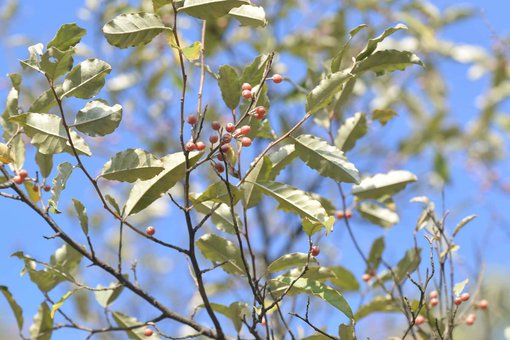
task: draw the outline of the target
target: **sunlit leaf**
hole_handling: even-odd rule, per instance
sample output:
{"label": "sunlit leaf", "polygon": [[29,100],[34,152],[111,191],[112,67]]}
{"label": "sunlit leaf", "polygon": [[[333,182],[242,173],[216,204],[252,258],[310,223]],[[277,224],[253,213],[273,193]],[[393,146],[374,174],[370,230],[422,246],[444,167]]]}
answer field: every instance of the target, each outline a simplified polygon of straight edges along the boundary
{"label": "sunlit leaf", "polygon": [[266,15],[263,7],[259,6],[249,5],[244,5],[230,10],[229,15],[233,17],[239,21],[242,26],[251,26],[255,27],[262,26],[266,26],[267,24]]}
{"label": "sunlit leaf", "polygon": [[378,51],[368,57],[357,64],[352,73],[358,74],[369,71],[371,71],[379,75],[397,70],[403,70],[407,67],[413,65],[418,65],[423,66],[422,61],[414,54],[408,51],[386,50]]}
{"label": "sunlit leaf", "polygon": [[378,198],[387,195],[393,195],[404,189],[408,184],[416,181],[417,177],[410,172],[402,170],[394,170],[396,171],[391,171],[386,174],[378,174],[371,177],[364,178],[359,185],[354,185],[352,191],[353,194],[360,199]]}
{"label": "sunlit leaf", "polygon": [[74,67],[66,76],[62,86],[63,92],[60,96],[61,98],[66,97],[75,97],[83,99],[88,99],[97,95],[104,85],[105,81],[105,76],[111,72],[111,66],[107,63],[98,59],[87,59]]}
{"label": "sunlit leaf", "polygon": [[52,335],[53,322],[53,318],[51,316],[51,312],[46,302],[43,302],[39,307],[37,312],[33,319],[33,322],[29,330],[31,339],[46,340],[50,340]]}
{"label": "sunlit leaf", "polygon": [[477,217],[477,215],[470,215],[461,220],[457,225],[452,235],[452,237],[455,237],[462,228]]}
{"label": "sunlit leaf", "polygon": [[65,188],[68,180],[72,173],[73,167],[70,163],[64,162],[57,167],[57,176],[53,180],[53,184],[51,192],[51,197],[48,203],[50,207],[50,211],[54,213],[60,213],[58,209],[58,202],[60,198],[61,193]]}
{"label": "sunlit leaf", "polygon": [[325,78],[308,94],[307,98],[306,107],[306,111],[310,113],[314,113],[327,106],[331,101],[336,94],[340,93],[343,87],[344,83],[354,76],[348,70],[344,70],[329,75]]}
{"label": "sunlit leaf", "polygon": [[231,274],[245,275],[245,268],[241,256],[240,250],[229,240],[213,234],[206,234],[196,241],[197,246],[200,250],[203,256],[211,261],[218,263],[228,262],[220,266],[224,271]]}
{"label": "sunlit leaf", "polygon": [[84,207],[83,203],[76,199],[72,199],[73,201],[74,207],[80,223],[80,225],[85,235],[88,235],[88,217],[85,206]]}
{"label": "sunlit leaf", "polygon": [[281,257],[274,261],[268,266],[267,270],[272,273],[281,271],[289,269],[293,267],[297,267],[304,266],[310,263],[313,264],[317,264],[317,260],[313,257],[306,253],[290,253],[292,254],[287,254]]}
{"label": "sunlit leaf", "polygon": [[4,286],[0,286],[0,291],[3,295],[7,301],[10,307],[14,314],[18,327],[19,330],[21,331],[23,327],[24,322],[22,309],[16,301],[9,290],[8,287]]}
{"label": "sunlit leaf", "polygon": [[231,110],[235,109],[238,105],[240,100],[241,90],[241,85],[239,77],[235,69],[228,65],[224,65],[219,68],[219,73],[218,84],[220,88],[222,97],[225,103]]}
{"label": "sunlit leaf", "polygon": [[47,48],[49,51],[52,47],[61,51],[65,51],[79,43],[82,37],[86,34],[86,30],[80,27],[74,23],[65,24],[60,27],[57,33],[53,39],[48,43]]}
{"label": "sunlit leaf", "polygon": [[[211,214],[211,218],[212,222],[218,229],[231,234],[235,234],[236,230],[230,207],[228,205],[215,203],[211,201],[201,202],[196,202],[197,195],[190,195],[191,200],[195,209],[199,212],[203,214]],[[238,215],[235,214],[236,223],[238,228],[242,228],[242,223]]]}
{"label": "sunlit leaf", "polygon": [[394,110],[390,109],[377,109],[373,111],[372,118],[375,120],[379,121],[383,126],[392,119],[398,115]]}
{"label": "sunlit leaf", "polygon": [[115,310],[112,314],[113,318],[118,326],[122,328],[127,329],[126,333],[129,339],[143,340],[144,339],[160,339],[155,333],[150,337],[145,336],[144,332],[145,328],[146,328],[144,324],[139,321],[135,318],[122,313]]}
{"label": "sunlit leaf", "polygon": [[229,183],[227,189],[227,185],[223,181],[219,181],[209,186],[196,200],[196,202],[202,202],[211,201],[217,203],[223,203],[229,206],[234,205],[240,200],[242,196],[242,192],[235,186]]}
{"label": "sunlit leaf", "polygon": [[178,10],[186,13],[191,16],[205,20],[213,20],[228,14],[231,9],[238,7],[244,4],[249,4],[249,1],[245,0],[184,0],[184,6],[178,9]]}
{"label": "sunlit leaf", "polygon": [[74,125],[78,130],[92,137],[99,136],[104,136],[113,132],[119,126],[122,116],[122,106],[118,104],[111,106],[110,107],[106,101],[100,99],[88,102],[84,108],[83,108],[77,113]]}
{"label": "sunlit leaf", "polygon": [[104,165],[100,175],[106,179],[111,180],[130,182],[131,183],[137,180],[147,180],[152,178],[161,173],[164,169],[163,162],[159,160],[153,155],[142,149],[128,149],[116,154]]}
{"label": "sunlit leaf", "polygon": [[458,297],[459,297],[464,290],[466,286],[469,282],[469,279],[466,279],[462,281],[455,284],[453,288],[453,292],[457,298]]}
{"label": "sunlit leaf", "polygon": [[379,43],[381,42],[387,37],[400,30],[407,30],[407,26],[406,26],[402,24],[397,24],[396,26],[386,29],[382,34],[377,37],[370,39],[364,49],[357,55],[356,60],[359,61],[364,59],[371,55],[376,49]]}
{"label": "sunlit leaf", "polygon": [[187,60],[192,61],[197,60],[200,56],[200,52],[202,48],[202,46],[200,42],[197,41],[192,44],[181,49],[184,56]]}
{"label": "sunlit leaf", "polygon": [[53,155],[46,155],[36,151],[36,155],[35,159],[40,171],[41,176],[44,178],[48,178],[52,170],[53,166]]}
{"label": "sunlit leaf", "polygon": [[123,290],[124,286],[117,283],[112,283],[106,288],[101,285],[97,285],[94,294],[98,303],[104,308],[106,308],[112,303],[116,300]]}
{"label": "sunlit leaf", "polygon": [[367,122],[366,117],[364,113],[356,113],[354,116],[346,120],[339,129],[337,135],[335,139],[335,144],[338,148],[344,152],[351,150],[355,145],[358,139],[362,138],[366,134],[368,130]]}
{"label": "sunlit leaf", "polygon": [[50,314],[51,318],[53,319],[55,314],[57,311],[64,303],[68,298],[72,296],[77,290],[73,290],[69,291],[60,298],[60,300],[53,304]]}
{"label": "sunlit leaf", "polygon": [[385,228],[389,228],[398,223],[399,223],[399,218],[398,214],[391,210],[387,208],[371,203],[360,203],[356,208],[360,213],[362,217],[371,222]]}
{"label": "sunlit leaf", "polygon": [[250,308],[247,303],[239,302],[235,302],[227,306],[229,307],[215,303],[210,303],[213,310],[225,316],[231,320],[237,332],[241,332],[240,331],[243,325],[243,319],[248,317],[250,314]]}
{"label": "sunlit leaf", "polygon": [[246,178],[246,180],[241,186],[243,193],[243,198],[246,208],[250,208],[256,206],[260,201],[262,197],[261,191],[252,183],[254,182],[268,180],[270,179],[270,173],[272,169],[272,165],[270,160],[266,155],[262,160],[256,163],[253,169]]}
{"label": "sunlit leaf", "polygon": [[42,55],[40,65],[41,70],[44,71],[49,78],[54,80],[58,78],[66,73],[72,68],[73,62],[73,57],[74,51],[70,50],[62,51],[54,47],[51,47]]}

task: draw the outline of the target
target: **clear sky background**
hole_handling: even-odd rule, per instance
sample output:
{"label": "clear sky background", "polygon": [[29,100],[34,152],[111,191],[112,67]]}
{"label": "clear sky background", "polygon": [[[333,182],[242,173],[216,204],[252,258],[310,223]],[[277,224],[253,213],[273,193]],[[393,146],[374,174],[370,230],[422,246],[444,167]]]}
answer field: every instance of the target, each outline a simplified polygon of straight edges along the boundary
{"label": "clear sky background", "polygon": [[[479,179],[465,172],[464,164],[453,163],[452,171],[453,183],[446,188],[446,207],[452,208],[451,223],[456,223],[466,215],[475,214],[479,216],[475,223],[464,231],[458,240],[462,247],[460,252],[462,263],[459,278],[464,274],[468,276],[476,273],[478,252],[483,246],[488,275],[507,275],[510,271],[510,252],[507,247],[510,240],[510,225],[492,225],[495,210],[504,217],[510,202],[509,195],[496,187],[481,193]],[[20,277],[21,262],[9,255],[16,251],[23,250],[38,258],[46,259],[61,242],[43,240],[42,235],[50,235],[50,231],[35,214],[16,202],[0,199],[0,229],[3,233],[0,243],[0,285],[7,285],[24,310],[27,324],[43,298],[26,277]],[[26,58],[26,48],[30,43],[48,42],[63,23],[74,22],[88,29],[90,24],[79,19],[77,12],[83,1],[37,0],[23,0],[20,12],[8,31],[11,41],[0,40],[0,104],[4,105],[9,83],[4,74],[21,71],[17,60]],[[483,10],[484,15],[454,25],[445,31],[444,37],[453,41],[479,45],[489,49],[493,41],[492,30],[502,36],[510,34],[508,19],[510,4],[507,0],[438,1],[434,4],[441,8],[455,4],[467,4]],[[468,81],[466,65],[452,64],[443,64],[443,74],[447,77],[451,92],[449,105],[457,119],[468,119],[477,115],[476,98],[487,86],[489,79],[475,82]],[[411,195],[435,193],[425,186],[422,193],[413,192],[408,198],[404,193],[400,199],[407,208],[402,212],[402,222],[388,233],[387,244],[397,245],[387,254],[395,260],[399,258],[404,247],[410,245],[409,228],[413,227],[419,212],[418,208],[406,203]],[[4,334],[5,328],[14,329],[15,321],[5,300],[0,298],[0,334]],[[366,250],[373,238],[373,229],[364,226],[358,231]],[[30,42],[13,47],[12,35],[31,38]],[[500,165],[498,169],[504,180],[510,180],[508,162]],[[341,245],[344,256],[353,250],[349,240],[343,236]],[[419,169],[420,161],[415,159],[409,163],[409,169],[419,174],[424,172]],[[66,339],[66,332],[57,332],[54,339]],[[98,37],[88,35],[84,42],[90,42]],[[403,128],[398,122],[390,128],[397,130]],[[430,195],[439,202],[439,192]],[[354,22],[353,27],[362,22]],[[0,0],[0,6],[5,2]]]}

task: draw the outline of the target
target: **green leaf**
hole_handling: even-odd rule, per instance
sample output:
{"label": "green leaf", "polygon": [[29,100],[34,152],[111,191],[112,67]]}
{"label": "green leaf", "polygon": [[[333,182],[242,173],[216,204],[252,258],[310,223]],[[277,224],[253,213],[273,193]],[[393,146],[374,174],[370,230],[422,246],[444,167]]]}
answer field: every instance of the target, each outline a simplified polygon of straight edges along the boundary
{"label": "green leaf", "polygon": [[476,215],[470,215],[461,220],[457,225],[452,235],[452,237],[455,237],[462,228],[467,224],[473,220],[478,216]]}
{"label": "green leaf", "polygon": [[466,285],[469,283],[469,279],[466,279],[462,281],[455,284],[453,289],[453,293],[454,293],[456,297],[459,297],[464,290]]}
{"label": "green leaf", "polygon": [[358,281],[352,272],[345,268],[341,266],[335,266],[327,268],[334,274],[334,277],[329,280],[337,287],[342,290],[349,291],[355,291],[359,290],[360,286]]}
{"label": "green leaf", "polygon": [[317,260],[313,257],[306,253],[291,253],[283,256],[279,258],[270,264],[267,269],[269,272],[273,273],[289,269],[293,267],[299,267],[304,266],[308,264],[318,264]]}
{"label": "green leaf", "polygon": [[[112,315],[114,320],[119,327],[128,329],[126,332],[129,339],[133,339],[140,340],[148,339],[144,334],[145,329],[144,324],[139,321],[135,318],[127,315],[116,311],[112,313]],[[152,339],[160,339],[155,333],[149,338]],[[135,328],[129,329],[131,327],[135,327],[136,326],[140,326]]]}
{"label": "green leaf", "polygon": [[170,28],[165,26],[160,17],[157,14],[141,12],[142,13],[129,13],[119,15],[105,24],[102,29],[104,35],[108,43],[119,48],[126,48],[132,46],[137,46],[144,45],[150,42],[159,34],[165,30],[171,30]]}
{"label": "green leaf", "polygon": [[223,305],[215,303],[210,303],[213,310],[225,316],[231,320],[234,325],[236,331],[239,333],[243,325],[243,318],[247,318],[250,314],[250,309],[247,303],[239,302],[234,302],[227,307]]}
{"label": "green leaf", "polygon": [[203,256],[211,261],[219,263],[228,262],[220,267],[227,273],[232,274],[245,275],[245,270],[241,256],[240,250],[229,240],[213,234],[206,234],[196,241],[197,246],[201,252]]}
{"label": "green leaf", "polygon": [[97,302],[104,308],[106,308],[112,303],[116,300],[123,290],[125,286],[115,283],[111,283],[107,289],[101,285],[97,285],[94,292]]}
{"label": "green leaf", "polygon": [[213,20],[228,14],[231,9],[238,7],[244,4],[249,4],[249,1],[245,0],[184,0],[184,6],[178,9],[178,10],[186,13],[191,16],[205,20]]}
{"label": "green leaf", "polygon": [[63,83],[63,92],[60,96],[60,98],[67,97],[75,97],[83,99],[88,99],[96,96],[104,85],[105,81],[105,76],[111,72],[111,66],[107,63],[98,59],[87,59],[74,67],[67,75]]}
{"label": "green leaf", "polygon": [[67,274],[73,275],[76,271],[82,259],[83,255],[70,246],[66,244],[57,249],[50,259],[50,266],[57,270]]}
{"label": "green leaf", "polygon": [[[52,90],[48,89],[39,96],[32,104],[27,111],[30,112],[47,113],[52,107],[57,106],[57,102],[54,95]],[[62,85],[55,85],[55,91],[60,98],[63,92]]]}
{"label": "green leaf", "polygon": [[355,145],[358,139],[362,138],[366,134],[368,130],[367,122],[365,114],[358,112],[352,117],[346,120],[343,125],[339,129],[337,135],[335,139],[335,144],[338,148],[344,152],[351,150]]}
{"label": "green leaf", "polygon": [[[345,314],[348,318],[352,318],[353,314],[351,309],[348,303],[345,299],[342,294],[330,287],[321,283],[322,282],[301,278],[299,278],[294,284],[290,292],[294,294],[297,293],[304,293],[316,296],[327,302]],[[278,295],[286,291],[286,290],[295,279],[290,277],[281,277],[281,276],[270,281],[270,286],[273,294]]]}
{"label": "green leaf", "polygon": [[350,35],[348,40],[344,45],[337,55],[332,59],[331,64],[331,71],[334,72],[338,72],[340,69],[342,62],[344,56],[348,49],[350,45],[351,40],[353,39],[355,35],[363,29],[369,27],[365,24],[361,24],[355,28],[350,31]]}
{"label": "green leaf", "polygon": [[356,60],[359,61],[364,59],[371,55],[376,49],[379,43],[381,42],[387,37],[400,30],[407,30],[407,26],[406,26],[402,24],[398,24],[395,26],[387,29],[379,36],[369,40],[367,44],[363,50],[357,55]]}
{"label": "green leaf", "polygon": [[53,156],[51,155],[46,155],[39,152],[36,152],[36,162],[39,168],[41,176],[44,178],[48,178],[50,174],[53,167]]}
{"label": "green leaf", "polygon": [[70,296],[75,293],[78,289],[73,290],[67,292],[67,293],[63,295],[59,301],[53,304],[50,314],[51,318],[53,319],[55,314],[57,311]]}
{"label": "green leaf", "polygon": [[339,334],[340,340],[354,340],[356,339],[354,326],[352,325],[341,324],[339,327]]}
{"label": "green leaf", "polygon": [[[242,192],[235,186],[229,183],[230,193],[226,185],[223,181],[219,181],[209,186],[196,200],[196,202],[202,202],[211,201],[217,203],[223,203],[229,206],[231,205],[231,198],[234,206],[240,200],[242,196]],[[232,198],[229,196],[232,195]]]}
{"label": "green leaf", "polygon": [[373,243],[370,250],[368,258],[368,262],[369,266],[368,266],[367,270],[370,269],[377,270],[380,264],[383,252],[384,252],[385,246],[385,241],[384,237],[378,237]]}
{"label": "green leaf", "polygon": [[170,5],[172,2],[172,0],[152,0],[153,6],[153,11],[156,12],[162,7],[166,5]]}
{"label": "green leaf", "polygon": [[298,155],[308,166],[317,171],[322,175],[333,179],[338,182],[359,183],[359,173],[355,166],[346,159],[343,152],[318,137],[310,135],[302,135],[294,139],[296,151]]}
{"label": "green leaf", "polygon": [[88,218],[85,206],[84,207],[83,203],[76,199],[72,199],[73,201],[74,207],[78,217],[80,224],[81,227],[85,235],[88,235]]}
{"label": "green leaf", "polygon": [[267,25],[266,15],[263,7],[259,6],[249,5],[244,5],[230,10],[229,15],[233,17],[238,20],[241,24],[241,26],[249,26],[256,27],[261,26],[263,27]]}
{"label": "green leaf", "polygon": [[54,213],[60,213],[58,209],[58,202],[60,198],[61,192],[65,189],[67,181],[72,173],[73,167],[70,163],[64,162],[57,167],[57,176],[53,180],[53,184],[51,192],[51,197],[48,203],[50,207],[50,211]]}
{"label": "green leaf", "polygon": [[434,158],[434,170],[441,178],[445,183],[449,183],[451,181],[451,177],[447,159],[444,156],[441,152],[436,151]]}
{"label": "green leaf", "polygon": [[[191,195],[191,200],[195,209],[199,212],[203,214],[208,214],[212,212],[211,217],[212,223],[215,224],[218,229],[231,234],[235,234],[236,230],[232,216],[230,207],[225,204],[221,204],[215,203],[211,201],[201,202],[195,202],[197,195]],[[242,223],[238,215],[235,214],[236,223],[238,228],[242,229]]]}
{"label": "green leaf", "polygon": [[396,281],[399,283],[403,282],[407,277],[408,274],[412,274],[418,267],[421,261],[421,248],[416,249],[411,249],[407,251],[404,256],[393,270],[395,277],[389,272],[384,273],[379,279],[383,281],[389,280]]}
{"label": "green leaf", "polygon": [[376,204],[370,203],[360,203],[356,208],[360,213],[363,218],[373,223],[385,228],[389,228],[398,223],[399,223],[399,218],[398,214],[388,208],[382,207]]}
{"label": "green leaf", "polygon": [[376,52],[357,64],[352,73],[359,74],[369,71],[372,71],[378,75],[384,74],[386,72],[391,72],[397,70],[405,70],[406,67],[413,65],[418,65],[423,66],[422,61],[414,54],[408,51],[388,50],[384,50]]}
{"label": "green leaf", "polygon": [[115,198],[110,195],[106,194],[108,195],[105,195],[105,200],[109,202],[110,204],[119,215],[121,215],[121,210],[119,205]]}
{"label": "green leaf", "polygon": [[226,105],[233,111],[238,105],[240,100],[241,89],[241,85],[239,77],[235,69],[228,65],[224,65],[219,68],[219,73],[218,84],[220,88],[222,97]]}
{"label": "green leaf", "polygon": [[142,149],[128,149],[116,154],[104,165],[100,175],[106,179],[111,180],[121,181],[133,183],[137,180],[148,180],[160,174],[164,169],[163,162],[159,160],[153,155]]}
{"label": "green leaf", "polygon": [[253,170],[249,174],[246,178],[246,181],[242,183],[241,187],[243,194],[243,199],[245,207],[248,209],[258,205],[262,197],[262,192],[252,183],[254,182],[268,180],[270,179],[270,172],[272,169],[272,165],[269,157],[265,156],[264,158],[256,163]]}
{"label": "green leaf", "polygon": [[372,118],[379,121],[383,126],[393,118],[399,115],[393,110],[391,109],[375,109],[372,114]]}
{"label": "green leaf", "polygon": [[18,304],[7,287],[5,286],[0,286],[0,291],[4,296],[7,301],[13,312],[20,332],[22,331],[23,325],[24,322],[22,309]]}
{"label": "green leaf", "polygon": [[54,47],[50,47],[41,57],[40,67],[50,79],[55,80],[66,73],[72,68],[73,64],[73,56],[74,52],[72,49],[68,50],[62,51]]}
{"label": "green leaf", "polygon": [[396,171],[391,171],[386,174],[378,174],[371,177],[364,178],[359,185],[354,185],[352,191],[353,194],[359,199],[375,199],[386,195],[391,196],[403,190],[408,184],[417,180],[416,176],[410,172],[402,170],[394,170]]}
{"label": "green leaf", "polygon": [[282,147],[278,150],[269,154],[268,156],[271,160],[272,166],[270,178],[274,180],[285,167],[292,163],[293,160],[298,156],[295,150],[295,146],[293,144],[289,144]]}
{"label": "green leaf", "polygon": [[339,93],[342,89],[344,83],[353,77],[349,70],[343,70],[329,75],[325,78],[321,80],[319,84],[307,95],[306,110],[307,112],[312,114],[329,105],[334,96]]}
{"label": "green leaf", "polygon": [[313,224],[323,226],[327,229],[331,229],[334,222],[334,216],[328,216],[326,211],[322,206],[319,201],[311,198],[311,196],[300,190],[286,184],[275,182],[265,181],[263,182],[255,182],[254,184],[261,189],[263,193],[275,199],[279,204],[279,208],[286,211],[298,214],[301,217],[310,220]]}
{"label": "green leaf", "polygon": [[354,319],[358,321],[363,318],[373,313],[378,313],[382,312],[386,313],[401,312],[400,306],[396,305],[392,298],[382,296],[378,296],[371,301],[367,304],[363,305],[355,314]]}
{"label": "green leaf", "polygon": [[181,49],[182,52],[185,58],[190,61],[194,61],[200,57],[200,53],[202,49],[202,46],[200,42],[197,41],[192,44]]}
{"label": "green leaf", "polygon": [[268,55],[264,54],[258,56],[253,60],[251,64],[244,68],[242,74],[241,78],[240,83],[249,83],[253,85],[251,86],[257,85],[261,82],[268,59]]}
{"label": "green leaf", "polygon": [[[171,154],[160,159],[163,163],[164,170],[159,173],[156,177],[146,181],[136,181],[129,194],[129,196],[125,206],[125,212],[126,216],[135,214],[146,208],[162,196],[176,184],[180,180],[185,176],[186,167],[185,156],[182,152]],[[195,152],[189,153],[189,165],[191,166],[199,160],[203,153]]]}
{"label": "green leaf", "polygon": [[53,323],[53,319],[51,316],[51,311],[45,301],[39,307],[36,315],[34,316],[32,325],[31,325],[29,330],[31,339],[44,340],[49,340],[51,339]]}
{"label": "green leaf", "polygon": [[119,126],[122,116],[122,106],[118,104],[111,106],[110,107],[106,101],[100,99],[88,102],[84,108],[83,108],[77,113],[74,125],[78,130],[92,137],[99,136],[104,136],[111,133]]}
{"label": "green leaf", "polygon": [[55,36],[48,44],[47,47],[48,50],[53,47],[61,51],[65,51],[78,44],[83,36],[86,34],[86,30],[80,27],[74,23],[65,24],[60,27]]}
{"label": "green leaf", "polygon": [[[31,143],[37,147],[39,152],[47,155],[65,152],[73,154],[61,117],[51,114],[27,113],[11,117],[11,120],[21,124],[24,128],[25,134],[31,138]],[[91,156],[90,149],[82,138],[75,131],[70,131],[74,146],[79,153]]]}

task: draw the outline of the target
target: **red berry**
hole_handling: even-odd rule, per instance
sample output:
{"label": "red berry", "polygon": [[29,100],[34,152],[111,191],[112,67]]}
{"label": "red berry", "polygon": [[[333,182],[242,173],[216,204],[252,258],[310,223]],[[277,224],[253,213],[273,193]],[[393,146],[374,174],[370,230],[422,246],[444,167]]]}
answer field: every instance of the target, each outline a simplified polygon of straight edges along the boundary
{"label": "red berry", "polygon": [[148,328],[147,327],[144,331],[144,335],[147,337],[149,337],[153,335],[153,333],[152,329]]}
{"label": "red berry", "polygon": [[416,316],[415,321],[415,325],[421,325],[425,323],[425,317],[421,315],[417,315],[419,316]]}
{"label": "red berry", "polygon": [[13,177],[13,181],[14,183],[19,185],[23,183],[24,182],[24,178],[23,178],[18,175],[17,175]]}
{"label": "red berry", "polygon": [[239,137],[237,136],[241,135],[241,129],[239,128],[235,130],[232,134],[233,137]]}
{"label": "red berry", "polygon": [[320,250],[319,246],[312,246],[311,251],[311,255],[314,257],[318,256],[320,254]]}
{"label": "red berry", "polygon": [[18,172],[18,176],[22,178],[22,179],[26,179],[24,178],[28,177],[28,173],[27,170],[23,169],[22,169]]}
{"label": "red berry", "polygon": [[33,191],[35,192],[39,192],[39,186],[38,185],[34,185],[32,188]]}
{"label": "red berry", "polygon": [[476,320],[476,315],[472,313],[468,315],[465,320],[466,325],[470,326],[474,324]]}
{"label": "red berry", "polygon": [[345,218],[350,219],[352,216],[352,211],[350,210],[346,210],[345,213]]}
{"label": "red berry", "polygon": [[231,145],[229,144],[223,144],[220,148],[222,153],[228,153],[230,151],[231,147]]}
{"label": "red berry", "polygon": [[461,300],[465,302],[469,300],[470,298],[470,294],[468,293],[463,293],[460,297]]}
{"label": "red berry", "polygon": [[222,144],[226,144],[230,143],[232,139],[232,135],[228,134],[224,134],[222,137]]}
{"label": "red berry", "polygon": [[456,305],[460,305],[462,302],[461,298],[457,297],[454,299],[454,304]]}
{"label": "red berry", "polygon": [[185,146],[185,150],[189,152],[194,151],[196,148],[196,144],[190,141],[191,142],[188,142]]}
{"label": "red berry", "polygon": [[196,116],[195,115],[191,115],[187,117],[187,122],[192,125],[196,124],[198,120]]}
{"label": "red berry", "polygon": [[264,119],[264,118],[266,114],[266,108],[263,106],[259,106],[255,109],[256,111],[256,118],[260,120]]}
{"label": "red berry", "polygon": [[247,125],[245,125],[241,127],[240,131],[242,135],[247,135],[249,134],[251,130],[251,126]]}
{"label": "red berry", "polygon": [[243,83],[241,88],[244,92],[244,90],[248,90],[251,91],[252,89],[252,88],[251,84],[247,83]]}
{"label": "red berry", "polygon": [[336,212],[335,215],[337,219],[343,219],[344,217],[344,212],[340,210]]}
{"label": "red berry", "polygon": [[203,151],[206,147],[206,145],[202,142],[200,141],[196,143],[196,149],[199,151]]}
{"label": "red berry", "polygon": [[153,236],[155,233],[156,232],[154,227],[152,226],[150,226],[146,228],[146,234],[150,236]]}
{"label": "red berry", "polygon": [[246,99],[248,99],[252,98],[252,92],[249,90],[243,90],[242,93],[242,97]]}
{"label": "red berry", "polygon": [[362,280],[365,282],[367,282],[371,280],[372,277],[373,276],[367,273],[365,273],[364,275],[363,273]]}
{"label": "red berry", "polygon": [[51,186],[47,184],[45,185],[44,185],[43,189],[45,192],[49,192],[51,190]]}
{"label": "red berry", "polygon": [[216,121],[213,121],[211,124],[212,129],[216,131],[218,131],[221,127],[221,126],[220,122]]}
{"label": "red berry", "polygon": [[283,77],[279,74],[274,74],[272,77],[272,81],[277,84],[281,83],[283,81]]}
{"label": "red berry", "polygon": [[220,173],[222,173],[225,169],[223,164],[221,163],[215,163],[215,169]]}
{"label": "red berry", "polygon": [[488,308],[488,304],[489,306],[488,300],[484,299],[481,300],[475,305],[479,308],[483,310],[487,310]]}
{"label": "red berry", "polygon": [[438,298],[431,298],[429,303],[431,307],[434,307],[438,305],[439,303],[439,302]]}
{"label": "red berry", "polygon": [[247,137],[243,137],[241,140],[241,143],[243,147],[247,147],[251,146],[252,142],[251,138]]}
{"label": "red berry", "polygon": [[216,158],[220,161],[224,161],[224,158],[222,154],[220,153],[219,153]]}
{"label": "red berry", "polygon": [[430,292],[429,294],[429,298],[433,299],[434,298],[438,298],[438,292],[434,290],[435,291]]}
{"label": "red berry", "polygon": [[213,144],[216,144],[214,143],[218,142],[219,138],[218,135],[212,135],[209,137],[209,141]]}
{"label": "red berry", "polygon": [[235,129],[235,125],[232,123],[228,123],[226,126],[226,131],[230,133],[232,133]]}

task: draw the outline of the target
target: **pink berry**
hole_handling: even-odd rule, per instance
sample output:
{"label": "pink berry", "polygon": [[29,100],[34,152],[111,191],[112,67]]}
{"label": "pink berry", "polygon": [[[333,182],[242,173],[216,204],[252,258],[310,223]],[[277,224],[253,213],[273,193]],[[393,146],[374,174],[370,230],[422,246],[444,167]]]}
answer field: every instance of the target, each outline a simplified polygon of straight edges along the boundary
{"label": "pink berry", "polygon": [[231,147],[231,145],[229,144],[222,144],[220,148],[222,153],[228,153],[230,151]]}
{"label": "pink berry", "polygon": [[220,153],[218,154],[217,154],[216,158],[220,161],[224,161],[224,158],[222,154]]}
{"label": "pink berry", "polygon": [[191,115],[187,117],[187,122],[192,125],[196,124],[198,120],[196,116],[195,115]]}
{"label": "pink berry", "polygon": [[429,293],[429,298],[438,298],[438,292],[435,290]]}
{"label": "pink berry", "polygon": [[235,129],[235,125],[232,123],[228,123],[226,126],[226,131],[230,133],[232,133]]}
{"label": "pink berry", "polygon": [[196,148],[196,144],[190,141],[191,142],[188,142],[185,146],[185,150],[189,152],[194,151]]}
{"label": "pink berry", "polygon": [[245,125],[241,127],[240,132],[243,135],[248,135],[250,133],[251,129],[252,128],[248,125]]}
{"label": "pink berry", "polygon": [[468,315],[465,320],[466,325],[470,326],[474,324],[476,320],[476,315],[472,313]]}
{"label": "pink berry", "polygon": [[28,173],[27,170],[23,169],[22,169],[18,172],[18,176],[22,178],[23,180],[28,177]]}
{"label": "pink berry", "polygon": [[315,246],[317,245],[313,246],[312,245],[311,251],[312,252],[310,252],[313,257],[315,257],[319,255],[320,254],[320,250],[319,246]]}
{"label": "pink berry", "polygon": [[209,141],[213,144],[217,143],[219,139],[218,135],[212,135],[209,137]]}
{"label": "pink berry", "polygon": [[215,163],[215,169],[220,173],[222,173],[225,169],[223,164],[219,163]]}
{"label": "pink berry", "polygon": [[243,91],[246,90],[251,91],[252,89],[252,88],[251,84],[247,83],[243,83],[241,88]]}
{"label": "pink berry", "polygon": [[211,124],[212,129],[216,131],[218,131],[221,127],[221,126],[220,122],[216,121],[213,121]]}
{"label": "pink berry", "polygon": [[235,130],[232,134],[233,137],[239,137],[237,136],[241,135],[241,128],[240,130],[239,128]]}
{"label": "pink berry", "polygon": [[263,106],[259,106],[255,109],[256,111],[256,118],[260,120],[264,118],[266,114],[266,108]]}
{"label": "pink berry", "polygon": [[19,185],[23,183],[24,182],[24,178],[23,178],[18,175],[17,175],[12,178],[12,179],[14,183]]}
{"label": "pink berry", "polygon": [[421,325],[425,323],[425,317],[421,315],[417,315],[419,316],[416,316],[415,321],[415,325]]}
{"label": "pink berry", "polygon": [[249,90],[243,90],[242,93],[242,97],[246,99],[248,99],[252,98],[252,92]]}
{"label": "pink berry", "polygon": [[227,144],[231,142],[232,138],[232,135],[230,134],[224,134],[222,137],[222,142],[223,144]]}
{"label": "pink berry", "polygon": [[241,143],[243,147],[247,147],[251,146],[252,142],[251,138],[247,137],[243,137],[241,140]]}
{"label": "pink berry", "polygon": [[51,186],[47,184],[45,185],[44,185],[43,189],[45,192],[49,192],[51,190]]}
{"label": "pink berry", "polygon": [[155,228],[152,226],[150,226],[146,228],[146,234],[150,236],[153,236],[155,233]]}
{"label": "pink berry", "polygon": [[373,276],[367,273],[365,273],[364,275],[363,273],[362,280],[365,282],[367,282],[371,280],[372,277]]}
{"label": "pink berry", "polygon": [[456,305],[460,305],[462,302],[461,298],[457,297],[454,299],[454,304]]}
{"label": "pink berry", "polygon": [[199,151],[203,151],[206,147],[206,145],[202,142],[200,141],[196,143],[196,149]]}
{"label": "pink berry", "polygon": [[488,308],[488,304],[489,306],[488,300],[484,299],[481,300],[475,305],[479,308],[483,310],[487,310]]}
{"label": "pink berry", "polygon": [[281,83],[283,81],[283,77],[279,74],[274,74],[272,77],[272,81],[277,84]]}
{"label": "pink berry", "polygon": [[147,327],[144,331],[144,335],[147,337],[149,337],[153,335],[153,333],[152,329],[148,328]]}
{"label": "pink berry", "polygon": [[470,298],[470,294],[468,293],[463,293],[460,297],[460,299],[464,302],[468,301]]}
{"label": "pink berry", "polygon": [[32,188],[33,191],[35,192],[39,192],[39,186],[38,185],[34,185]]}
{"label": "pink berry", "polygon": [[431,298],[429,302],[430,306],[433,307],[437,306],[439,303],[439,302],[438,298]]}

